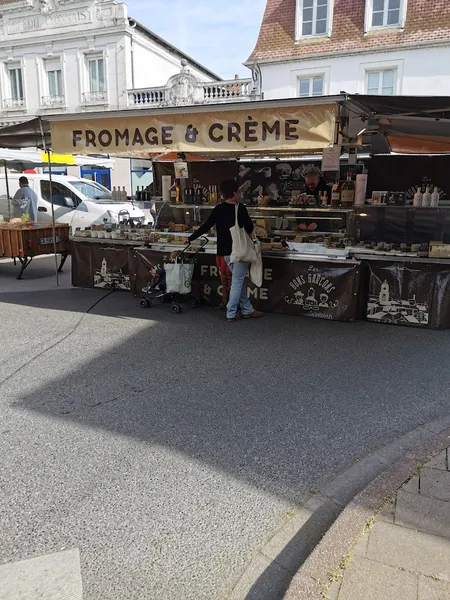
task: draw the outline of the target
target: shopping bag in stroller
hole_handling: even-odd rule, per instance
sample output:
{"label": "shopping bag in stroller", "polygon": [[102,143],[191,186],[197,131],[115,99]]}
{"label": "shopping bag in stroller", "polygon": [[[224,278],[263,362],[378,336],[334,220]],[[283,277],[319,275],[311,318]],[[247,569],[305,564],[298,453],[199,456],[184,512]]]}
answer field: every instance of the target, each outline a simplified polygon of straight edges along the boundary
{"label": "shopping bag in stroller", "polygon": [[166,287],[167,285],[166,293],[171,294],[175,294],[186,295],[191,293],[192,289],[192,280],[194,268],[194,264],[179,262],[164,264],[164,268],[166,275]]}

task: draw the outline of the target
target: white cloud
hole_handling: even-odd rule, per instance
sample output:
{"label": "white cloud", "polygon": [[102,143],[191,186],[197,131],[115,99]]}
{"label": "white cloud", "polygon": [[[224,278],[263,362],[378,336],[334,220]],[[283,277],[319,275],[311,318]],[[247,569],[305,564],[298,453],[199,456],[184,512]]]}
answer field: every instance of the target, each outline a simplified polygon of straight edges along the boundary
{"label": "white cloud", "polygon": [[242,64],[249,56],[256,42],[265,6],[267,0],[128,0],[129,16],[134,18],[153,31],[225,79],[233,78],[235,74],[248,77],[250,72]]}

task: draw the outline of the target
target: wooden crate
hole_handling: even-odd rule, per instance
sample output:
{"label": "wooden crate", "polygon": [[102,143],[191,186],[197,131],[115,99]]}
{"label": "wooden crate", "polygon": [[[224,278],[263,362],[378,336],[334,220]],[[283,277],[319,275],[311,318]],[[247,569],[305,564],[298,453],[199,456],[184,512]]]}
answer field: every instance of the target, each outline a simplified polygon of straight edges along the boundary
{"label": "wooden crate", "polygon": [[[27,227],[7,227],[3,226],[0,230],[1,239],[0,246],[4,256],[12,257],[31,257],[50,254],[54,253],[53,232],[53,227],[46,225],[35,225]],[[57,225],[55,226],[56,240],[56,253],[64,253],[69,252],[69,225]]]}

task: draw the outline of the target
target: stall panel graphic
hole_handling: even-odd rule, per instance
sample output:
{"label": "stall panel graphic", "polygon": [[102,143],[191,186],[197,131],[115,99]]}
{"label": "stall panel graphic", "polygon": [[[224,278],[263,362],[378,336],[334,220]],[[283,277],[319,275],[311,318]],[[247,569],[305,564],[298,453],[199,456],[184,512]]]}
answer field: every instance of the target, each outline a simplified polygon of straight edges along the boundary
{"label": "stall panel graphic", "polygon": [[72,244],[72,282],[74,286],[81,287],[96,288],[108,290],[129,291],[131,287],[129,273],[129,248],[122,246],[111,247],[106,244],[97,244],[76,242]]}
{"label": "stall panel graphic", "polygon": [[[249,283],[248,288],[249,296],[255,309],[270,312],[275,312],[329,320],[352,321],[356,318],[357,296],[359,288],[359,265],[350,263],[349,265],[341,264],[296,261],[273,258],[263,258],[264,269],[262,286],[258,288]],[[193,282],[193,291],[203,302],[213,305],[220,305],[222,298],[222,291],[220,279],[214,255],[201,254],[196,263]],[[135,249],[132,273],[132,292],[141,297],[143,288],[149,280],[151,267],[164,262],[163,253],[142,249]]]}
{"label": "stall panel graphic", "polygon": [[411,263],[394,263],[382,265],[375,263],[369,265],[370,273],[369,295],[367,307],[367,319],[374,322],[420,326],[425,327],[430,326],[435,286],[436,274],[434,270],[422,269],[421,265],[415,266]]}

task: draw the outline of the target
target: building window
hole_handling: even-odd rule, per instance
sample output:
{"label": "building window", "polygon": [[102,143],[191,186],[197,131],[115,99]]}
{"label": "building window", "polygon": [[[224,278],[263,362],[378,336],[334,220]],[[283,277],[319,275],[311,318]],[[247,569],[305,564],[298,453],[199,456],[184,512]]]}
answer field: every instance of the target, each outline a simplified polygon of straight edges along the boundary
{"label": "building window", "polygon": [[45,93],[42,99],[42,104],[45,106],[54,106],[63,105],[65,101],[64,96],[62,73],[61,64],[59,59],[49,59],[44,62],[46,80],[44,85]]}
{"label": "building window", "polygon": [[89,87],[89,91],[92,93],[104,93],[105,91],[104,63],[104,58],[93,58],[88,60]]}
{"label": "building window", "polygon": [[55,70],[51,70],[47,72],[49,95],[55,97],[62,96],[62,73],[60,69]]}
{"label": "building window", "polygon": [[324,78],[321,74],[320,76],[304,77],[298,78],[298,97],[306,97],[319,96],[323,95],[324,83]]}
{"label": "building window", "polygon": [[15,101],[23,101],[24,97],[23,88],[23,84],[22,69],[19,67],[14,67],[9,69],[9,79],[11,94],[11,99]]}
{"label": "building window", "polygon": [[403,27],[406,15],[406,0],[367,0],[366,13],[366,29],[379,28]]}
{"label": "building window", "polygon": [[332,0],[297,0],[297,38],[303,37],[320,36],[330,35],[330,13]]}
{"label": "building window", "polygon": [[366,73],[366,93],[370,95],[394,95],[396,83],[396,69],[384,69],[386,70],[368,71]]}

